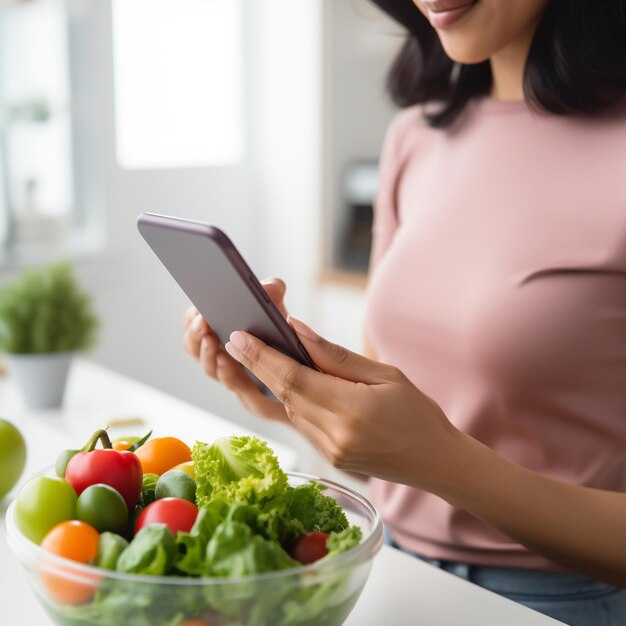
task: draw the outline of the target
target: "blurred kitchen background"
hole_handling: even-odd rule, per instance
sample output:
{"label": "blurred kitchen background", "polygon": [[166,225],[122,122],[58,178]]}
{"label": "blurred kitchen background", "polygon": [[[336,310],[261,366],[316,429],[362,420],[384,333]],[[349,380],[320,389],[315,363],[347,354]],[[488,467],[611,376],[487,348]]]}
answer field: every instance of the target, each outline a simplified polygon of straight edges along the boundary
{"label": "blurred kitchen background", "polygon": [[386,127],[394,114],[383,88],[386,71],[403,38],[402,31],[366,0],[0,0],[0,285],[25,267],[42,265],[67,256],[73,263],[82,284],[93,294],[102,325],[101,339],[89,358],[297,448],[305,460],[302,470],[322,471],[319,458],[302,438],[287,428],[249,417],[230,394],[204,375],[182,348],[182,316],[188,301],[138,235],[135,224],[138,213],[148,211],[203,220],[219,225],[230,235],[259,277],[280,276],[288,283],[286,307],[326,337],[360,351],[372,204],[377,184],[377,160]]}

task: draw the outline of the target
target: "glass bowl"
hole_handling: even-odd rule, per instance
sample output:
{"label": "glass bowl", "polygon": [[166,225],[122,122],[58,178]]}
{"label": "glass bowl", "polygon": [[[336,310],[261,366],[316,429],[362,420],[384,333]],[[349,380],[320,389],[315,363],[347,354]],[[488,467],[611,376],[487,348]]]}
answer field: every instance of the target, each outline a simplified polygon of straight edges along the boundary
{"label": "glass bowl", "polygon": [[333,626],[343,623],[356,603],[368,578],[374,557],[381,548],[383,534],[381,518],[374,507],[362,496],[350,489],[330,481],[298,473],[288,473],[289,484],[295,487],[313,480],[326,487],[325,494],[334,498],[343,508],[350,523],[360,526],[364,537],[359,545],[333,558],[285,570],[238,578],[154,576],[126,574],[76,563],[45,551],[25,537],[16,526],[14,501],[7,511],[6,530],[9,545],[27,571],[30,584],[54,623],[63,626]]}

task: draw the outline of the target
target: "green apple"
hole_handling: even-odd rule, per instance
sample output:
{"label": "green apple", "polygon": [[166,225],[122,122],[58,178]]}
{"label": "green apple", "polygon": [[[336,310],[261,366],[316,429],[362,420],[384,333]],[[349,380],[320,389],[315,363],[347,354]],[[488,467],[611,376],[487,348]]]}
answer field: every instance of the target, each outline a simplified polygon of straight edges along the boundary
{"label": "green apple", "polygon": [[25,441],[21,433],[12,423],[0,418],[0,500],[10,491],[20,478],[26,462],[26,446]]}

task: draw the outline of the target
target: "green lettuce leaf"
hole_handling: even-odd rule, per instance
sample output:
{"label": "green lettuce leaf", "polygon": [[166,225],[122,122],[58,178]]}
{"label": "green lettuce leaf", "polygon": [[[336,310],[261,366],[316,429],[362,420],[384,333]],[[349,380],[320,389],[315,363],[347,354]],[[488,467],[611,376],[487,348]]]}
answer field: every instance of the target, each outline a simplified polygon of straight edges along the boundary
{"label": "green lettuce leaf", "polygon": [[262,512],[259,519],[262,533],[267,537],[278,541],[285,546],[291,545],[296,538],[302,534],[312,531],[319,531],[329,533],[342,531],[348,527],[349,523],[340,505],[332,498],[323,494],[324,487],[313,480],[308,483],[295,487],[287,486],[283,492],[262,504]]}
{"label": "green lettuce leaf", "polygon": [[255,437],[243,436],[234,436],[218,439],[211,445],[199,442],[195,444],[192,451],[197,483],[196,502],[200,508],[213,497],[222,496],[233,502],[254,503],[268,499],[283,492],[287,486],[287,477],[280,467],[277,459],[267,443]]}
{"label": "green lettuce leaf", "polygon": [[143,509],[156,500],[156,485],[160,477],[156,474],[152,473],[147,473],[143,475],[142,484],[142,491],[140,495],[140,505]]}
{"label": "green lettuce leaf", "polygon": [[170,587],[159,584],[152,585],[107,579],[102,582],[93,602],[85,605],[58,605],[46,607],[53,615],[55,624],[66,626],[179,626],[187,620],[199,618],[206,612],[208,617],[207,602],[201,587],[172,586]]}
{"label": "green lettuce leaf", "polygon": [[164,524],[152,524],[141,529],[122,553],[117,560],[116,569],[121,572],[152,575],[165,575],[174,563],[177,550],[174,535]]}
{"label": "green lettuce leaf", "polygon": [[118,559],[121,554],[129,545],[128,541],[124,538],[117,534],[109,532],[103,532],[99,538],[98,552],[95,565],[104,569],[115,570]]}
{"label": "green lettuce leaf", "polygon": [[232,576],[237,577],[250,575],[298,566],[299,564],[288,555],[278,542],[266,539],[259,535],[255,535],[249,526],[242,522],[229,520],[222,523],[217,529],[207,546],[206,555],[206,574],[213,576]]}
{"label": "green lettuce leaf", "polygon": [[331,532],[326,545],[328,552],[323,558],[328,559],[345,552],[350,549],[359,545],[362,538],[362,532],[360,528],[356,526],[351,526],[339,532]]}
{"label": "green lettuce leaf", "polygon": [[299,520],[305,528],[305,532],[314,531],[319,531],[328,533],[345,529],[350,525],[341,506],[332,498],[323,494],[323,487],[315,481],[311,481],[307,484],[301,485],[293,489],[293,499],[289,511],[290,517]]}
{"label": "green lettuce leaf", "polygon": [[182,573],[194,576],[204,575],[205,569],[206,546],[217,528],[227,517],[231,508],[230,503],[222,498],[214,498],[201,508],[194,524],[189,533],[179,532],[176,537],[177,553],[175,564],[175,569]]}
{"label": "green lettuce leaf", "polygon": [[268,536],[264,531],[264,514],[258,504],[229,503],[221,497],[209,501],[201,510],[195,524],[189,533],[179,533],[177,537],[178,554],[175,565],[178,571],[191,575],[241,576],[247,573],[258,573],[291,566],[295,563],[273,536]]}
{"label": "green lettuce leaf", "polygon": [[178,532],[176,540],[177,548],[177,554],[174,565],[175,569],[182,574],[186,574],[190,576],[199,576],[203,575],[205,567],[205,557],[207,541],[198,536],[194,536],[189,533]]}

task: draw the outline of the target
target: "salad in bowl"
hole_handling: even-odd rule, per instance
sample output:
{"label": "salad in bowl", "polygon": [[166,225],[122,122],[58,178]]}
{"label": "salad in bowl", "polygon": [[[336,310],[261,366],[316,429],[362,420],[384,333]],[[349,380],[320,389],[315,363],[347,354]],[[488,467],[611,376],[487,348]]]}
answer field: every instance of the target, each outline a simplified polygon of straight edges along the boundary
{"label": "salad in bowl", "polygon": [[233,436],[209,443],[196,442],[192,449],[174,437],[110,442],[106,431],[97,431],[83,449],[62,451],[54,470],[41,473],[26,483],[7,512],[7,541],[27,571],[32,588],[55,623],[61,626],[335,626],[344,622],[365,585],[374,557],[382,545],[382,521],[373,506],[358,493],[333,482],[301,474],[284,472],[267,443],[255,437]]}

